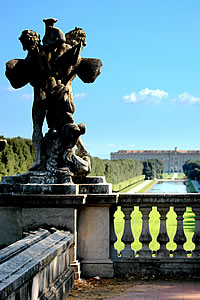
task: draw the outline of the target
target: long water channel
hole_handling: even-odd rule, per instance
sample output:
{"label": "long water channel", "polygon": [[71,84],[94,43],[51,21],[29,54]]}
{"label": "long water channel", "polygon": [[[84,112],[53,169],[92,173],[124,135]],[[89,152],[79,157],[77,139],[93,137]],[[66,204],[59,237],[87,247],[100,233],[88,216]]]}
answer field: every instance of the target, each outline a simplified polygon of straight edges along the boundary
{"label": "long water channel", "polygon": [[187,193],[186,185],[184,181],[161,181],[157,183],[156,183],[149,192],[150,193]]}

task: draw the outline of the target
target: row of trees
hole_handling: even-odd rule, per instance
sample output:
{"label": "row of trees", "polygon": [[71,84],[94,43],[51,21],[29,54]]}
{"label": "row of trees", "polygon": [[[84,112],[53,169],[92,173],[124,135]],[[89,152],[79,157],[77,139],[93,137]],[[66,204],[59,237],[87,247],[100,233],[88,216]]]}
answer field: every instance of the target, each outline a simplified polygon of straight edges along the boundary
{"label": "row of trees", "polygon": [[145,175],[145,179],[152,179],[156,178],[158,179],[162,179],[162,175],[164,171],[164,164],[161,160],[155,159],[150,159],[143,162],[143,175]]}
{"label": "row of trees", "polygon": [[187,160],[183,166],[183,170],[186,176],[190,179],[194,180],[197,179],[195,180],[200,180],[200,161],[190,160],[188,160],[188,162]]}
{"label": "row of trees", "polygon": [[[4,151],[0,153],[0,176],[5,175],[11,175],[20,174],[26,172],[31,165],[33,164],[34,158],[34,153],[33,149],[32,142],[30,139],[26,139],[18,137],[14,138],[6,138],[7,142],[7,144]],[[5,138],[3,137],[1,136],[1,138]]]}
{"label": "row of trees", "polygon": [[95,157],[95,158],[91,157],[92,171],[90,174],[92,176],[105,176],[107,182],[115,184],[125,181],[129,179],[137,176],[142,175],[143,170],[143,166],[142,162],[133,159],[129,160],[118,160],[114,161],[110,160],[103,160]]}
{"label": "row of trees", "polygon": [[[142,162],[134,159],[128,160],[115,160],[117,161],[104,160],[97,158],[91,157],[92,170],[90,174],[92,176],[105,176],[106,180],[110,183],[117,184],[128,180],[128,179],[136,177],[144,174],[146,179],[160,178],[163,172],[164,166],[162,162],[156,159],[149,160]],[[30,139],[26,139],[19,137],[14,138],[7,138],[7,143],[6,147],[4,151],[0,153],[0,176],[5,175],[11,175],[20,174],[26,172],[31,165],[33,164],[34,160],[34,153],[32,143]],[[1,138],[5,138],[2,135]]]}

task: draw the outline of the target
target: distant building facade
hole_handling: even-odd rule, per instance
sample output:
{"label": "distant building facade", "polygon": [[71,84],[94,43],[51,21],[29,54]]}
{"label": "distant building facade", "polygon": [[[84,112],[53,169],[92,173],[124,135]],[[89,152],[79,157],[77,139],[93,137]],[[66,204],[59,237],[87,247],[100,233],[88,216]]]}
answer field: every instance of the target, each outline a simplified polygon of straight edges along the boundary
{"label": "distant building facade", "polygon": [[144,161],[142,160],[154,159],[158,159],[162,161],[164,163],[165,167],[164,172],[169,172],[167,173],[176,172],[183,172],[183,168],[182,168],[184,164],[187,160],[200,160],[200,150],[180,150],[176,147],[175,146],[175,150],[124,150],[119,150],[121,151],[111,153],[110,156],[111,160],[128,159],[134,159]]}

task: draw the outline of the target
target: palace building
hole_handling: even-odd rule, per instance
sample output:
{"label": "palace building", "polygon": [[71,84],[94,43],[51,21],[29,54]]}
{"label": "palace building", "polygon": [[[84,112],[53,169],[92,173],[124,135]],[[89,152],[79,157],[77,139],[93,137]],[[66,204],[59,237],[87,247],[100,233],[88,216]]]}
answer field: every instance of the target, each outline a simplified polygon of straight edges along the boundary
{"label": "palace building", "polygon": [[119,150],[121,151],[111,153],[110,156],[111,160],[128,159],[144,160],[153,159],[158,159],[162,161],[164,163],[165,167],[164,172],[183,172],[183,171],[182,167],[187,160],[200,160],[200,150],[180,150],[176,147],[175,146],[175,150]]}

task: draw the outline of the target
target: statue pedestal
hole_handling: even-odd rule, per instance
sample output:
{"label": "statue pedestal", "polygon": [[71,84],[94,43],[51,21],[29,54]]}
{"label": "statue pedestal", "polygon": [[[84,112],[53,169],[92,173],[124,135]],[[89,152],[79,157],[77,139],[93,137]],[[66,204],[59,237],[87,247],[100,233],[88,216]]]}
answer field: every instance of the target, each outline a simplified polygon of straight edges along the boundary
{"label": "statue pedestal", "polygon": [[112,185],[107,183],[103,176],[96,176],[94,177],[90,176],[79,178],[71,178],[70,176],[68,182],[60,184],[54,183],[48,183],[47,174],[40,172],[35,171],[29,172],[23,174],[12,176],[3,176],[0,185],[0,193],[9,194],[50,194],[57,195],[64,194],[68,195],[89,194],[107,194],[112,193]]}

